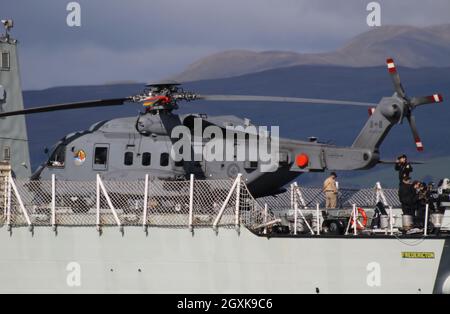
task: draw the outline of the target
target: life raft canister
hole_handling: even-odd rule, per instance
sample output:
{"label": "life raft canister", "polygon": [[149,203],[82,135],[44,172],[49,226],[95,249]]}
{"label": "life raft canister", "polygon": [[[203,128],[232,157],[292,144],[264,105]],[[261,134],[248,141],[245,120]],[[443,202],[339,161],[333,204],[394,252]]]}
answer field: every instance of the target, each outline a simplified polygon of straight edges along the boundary
{"label": "life raft canister", "polygon": [[[365,211],[361,208],[357,208],[358,215],[357,222],[357,230],[363,230],[366,228],[368,221],[368,217]],[[353,226],[354,224],[354,220],[352,215],[350,225]],[[359,216],[363,217],[362,218],[362,221],[360,221]]]}

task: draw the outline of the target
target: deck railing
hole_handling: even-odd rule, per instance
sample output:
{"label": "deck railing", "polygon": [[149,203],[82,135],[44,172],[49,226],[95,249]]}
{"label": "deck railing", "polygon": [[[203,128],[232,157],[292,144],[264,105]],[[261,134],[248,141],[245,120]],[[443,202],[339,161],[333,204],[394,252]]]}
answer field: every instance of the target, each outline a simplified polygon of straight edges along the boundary
{"label": "deck railing", "polygon": [[100,231],[106,226],[116,226],[122,231],[125,226],[141,226],[147,231],[149,227],[187,228],[192,231],[196,228],[212,228],[217,232],[219,228],[235,228],[238,232],[241,224],[252,230],[258,231],[278,222],[272,212],[253,198],[241,176],[231,180],[197,180],[192,176],[188,181],[171,181],[151,180],[147,175],[143,181],[105,181],[98,175],[96,181],[84,181],[86,182],[56,180],[54,176],[48,181],[33,181],[6,177],[4,192],[5,201],[0,204],[4,208],[0,212],[0,224],[5,225],[9,228],[27,226],[31,229],[38,226],[56,227],[73,226],[94,226]]}

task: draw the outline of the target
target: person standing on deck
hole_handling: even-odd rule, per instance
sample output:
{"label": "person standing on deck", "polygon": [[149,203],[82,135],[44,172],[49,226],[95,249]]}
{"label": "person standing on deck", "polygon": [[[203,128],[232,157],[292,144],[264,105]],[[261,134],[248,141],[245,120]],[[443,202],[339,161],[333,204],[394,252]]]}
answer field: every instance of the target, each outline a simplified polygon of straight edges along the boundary
{"label": "person standing on deck", "polygon": [[332,172],[330,176],[324,181],[323,190],[325,194],[326,206],[327,209],[335,208],[337,207],[337,203],[338,189],[336,180],[337,176],[336,172]]}

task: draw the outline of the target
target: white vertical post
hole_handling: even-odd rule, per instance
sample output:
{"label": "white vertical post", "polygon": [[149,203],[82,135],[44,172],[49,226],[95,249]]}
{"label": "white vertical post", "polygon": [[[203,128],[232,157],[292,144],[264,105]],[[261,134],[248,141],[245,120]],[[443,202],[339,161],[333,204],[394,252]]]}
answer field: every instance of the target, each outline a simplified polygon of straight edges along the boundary
{"label": "white vertical post", "polygon": [[380,192],[381,186],[380,182],[377,182],[375,187],[376,191],[376,204],[378,204],[380,200]]}
{"label": "white vertical post", "polygon": [[191,174],[190,177],[190,185],[189,212],[189,228],[192,233],[193,231],[193,216],[194,198],[194,178],[195,180],[194,174]]}
{"label": "white vertical post", "polygon": [[147,174],[145,175],[144,194],[144,198],[143,217],[143,226],[145,232],[147,229],[148,208],[148,199],[149,181],[149,175]]}
{"label": "white vertical post", "polygon": [[393,209],[391,205],[389,208],[389,217],[390,233],[391,237],[393,234],[393,227],[394,223],[393,214]]}
{"label": "white vertical post", "polygon": [[264,208],[264,223],[266,226],[264,229],[264,234],[267,234],[267,230],[268,214],[268,205],[269,204],[265,203]]}
{"label": "white vertical post", "polygon": [[295,192],[298,197],[297,201],[299,201],[302,207],[302,208],[306,209],[307,205],[304,198],[302,193],[296,181],[294,184]]}
{"label": "white vertical post", "polygon": [[317,228],[317,235],[320,235],[320,206],[318,202],[316,205],[316,218],[317,222],[316,220]]}
{"label": "white vertical post", "polygon": [[52,174],[51,179],[51,190],[52,194],[51,199],[51,207],[52,227],[55,228],[56,226],[56,183],[55,174]]}
{"label": "white vertical post", "polygon": [[11,184],[12,178],[13,177],[9,176],[7,178],[7,226],[10,227],[11,227],[11,201],[12,203],[11,196]]}
{"label": "white vertical post", "polygon": [[241,175],[238,175],[237,181],[238,180],[236,188],[236,199],[235,218],[235,228],[238,233],[240,230],[240,205],[241,187]]}
{"label": "white vertical post", "polygon": [[353,204],[353,219],[354,225],[353,227],[354,231],[354,235],[357,235],[357,215],[356,204]]}
{"label": "white vertical post", "polygon": [[290,189],[290,202],[291,208],[293,211],[294,207],[294,186],[295,188],[294,184],[291,184]]}
{"label": "white vertical post", "polygon": [[100,231],[100,193],[100,176],[101,175],[97,174],[96,179],[96,218],[97,230]]}
{"label": "white vertical post", "polygon": [[[297,193],[294,193],[294,235],[297,235],[297,231],[298,217],[298,208],[297,197]],[[294,187],[295,189],[295,186]]]}
{"label": "white vertical post", "polygon": [[427,236],[428,221],[429,211],[429,204],[426,205],[425,214],[424,231],[424,235]]}
{"label": "white vertical post", "polygon": [[4,188],[4,214],[5,218],[7,214],[8,202],[8,178],[9,177],[5,176]]}

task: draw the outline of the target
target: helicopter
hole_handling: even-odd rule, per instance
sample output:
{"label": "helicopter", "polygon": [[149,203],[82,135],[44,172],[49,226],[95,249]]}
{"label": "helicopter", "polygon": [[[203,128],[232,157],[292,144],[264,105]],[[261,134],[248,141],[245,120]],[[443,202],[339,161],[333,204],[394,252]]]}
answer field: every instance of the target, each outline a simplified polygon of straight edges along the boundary
{"label": "helicopter", "polygon": [[[424,147],[418,132],[413,111],[423,105],[443,102],[443,96],[439,94],[422,97],[408,97],[402,85],[394,60],[388,58],[386,65],[394,86],[394,95],[381,98],[378,104],[352,101],[290,97],[242,95],[206,95],[184,90],[178,82],[166,81],[147,85],[141,94],[119,98],[67,103],[25,109],[16,106],[14,110],[0,112],[2,122],[25,115],[72,109],[95,108],[110,106],[121,106],[131,103],[142,103],[145,109],[136,117],[125,117],[96,123],[86,130],[64,136],[51,150],[48,159],[31,176],[31,180],[48,180],[54,175],[58,180],[93,181],[98,173],[106,180],[142,180],[146,174],[157,180],[187,180],[193,173],[197,179],[229,179],[241,174],[251,193],[256,197],[274,195],[284,192],[284,187],[303,173],[312,172],[359,170],[374,168],[380,162],[380,146],[392,128],[406,119],[409,123],[417,150],[423,151]],[[347,105],[368,109],[369,119],[351,146],[345,147],[320,142],[313,138],[307,141],[280,138],[268,132],[262,133],[251,131],[257,128],[249,120],[234,116],[211,117],[204,114],[192,114],[180,115],[175,112],[184,102],[219,101],[223,102],[242,101],[265,103],[293,103],[315,105]],[[214,127],[226,134],[232,132],[231,144],[218,153],[224,155],[231,153],[232,159],[226,158],[211,161],[193,158],[174,159],[173,149],[180,138],[174,138],[172,133],[181,127],[189,130],[188,147],[183,149],[182,156],[195,156],[196,146],[201,150],[218,140],[214,135],[203,136],[209,127]],[[243,148],[248,152],[257,148],[263,140],[276,145],[274,162],[263,172],[264,163],[257,159],[237,159],[236,152]],[[0,74],[0,102],[7,105],[10,101],[7,96],[17,94],[17,84],[10,84],[18,80],[17,62],[10,58],[8,65],[12,73],[8,76]],[[16,42],[8,36],[0,40],[1,48],[8,45],[8,50],[16,56],[15,49]],[[197,125],[201,130],[201,138],[195,134]]]}

